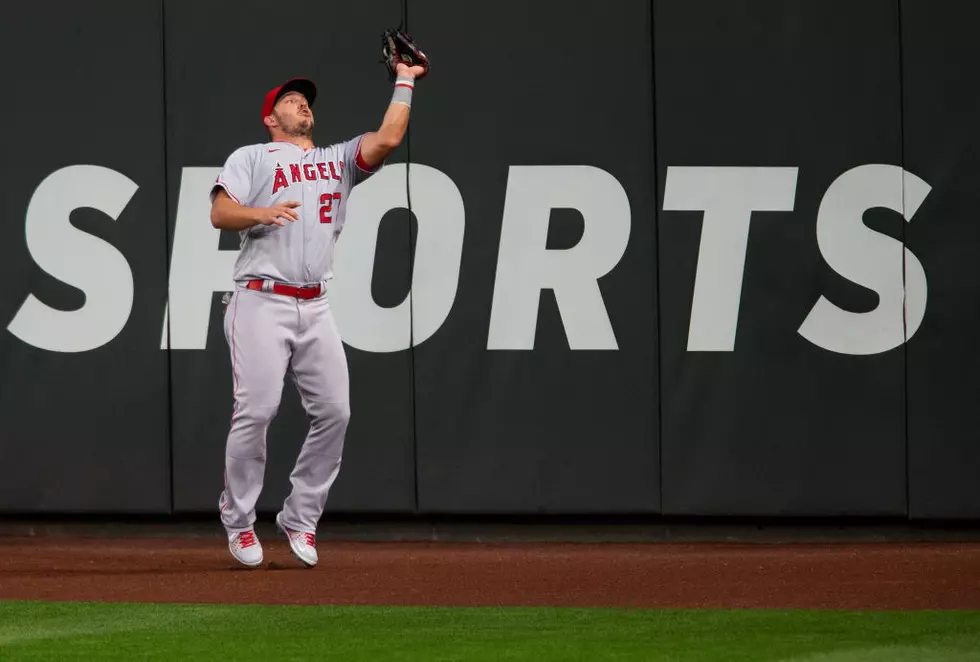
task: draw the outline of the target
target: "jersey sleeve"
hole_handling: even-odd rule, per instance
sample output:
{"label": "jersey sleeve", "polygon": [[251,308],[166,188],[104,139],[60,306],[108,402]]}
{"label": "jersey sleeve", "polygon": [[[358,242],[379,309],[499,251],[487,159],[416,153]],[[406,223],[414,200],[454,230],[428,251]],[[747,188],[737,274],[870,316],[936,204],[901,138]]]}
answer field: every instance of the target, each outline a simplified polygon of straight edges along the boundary
{"label": "jersey sleeve", "polygon": [[216,180],[210,191],[210,200],[213,202],[219,189],[224,189],[230,198],[239,204],[243,206],[250,197],[250,191],[252,183],[252,166],[254,162],[254,151],[248,147],[242,147],[231,153],[220,171]]}
{"label": "jersey sleeve", "polygon": [[371,168],[363,160],[360,152],[361,144],[366,134],[362,134],[343,143],[344,167],[353,186],[362,182],[381,169],[384,164],[383,162]]}

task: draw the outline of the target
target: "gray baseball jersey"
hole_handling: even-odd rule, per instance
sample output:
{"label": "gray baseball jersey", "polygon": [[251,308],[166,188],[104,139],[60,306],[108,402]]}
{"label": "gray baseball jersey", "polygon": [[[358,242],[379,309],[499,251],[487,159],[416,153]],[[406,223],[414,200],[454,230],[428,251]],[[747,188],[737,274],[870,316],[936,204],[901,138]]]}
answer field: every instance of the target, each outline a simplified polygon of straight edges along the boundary
{"label": "gray baseball jersey", "polygon": [[266,207],[292,200],[300,203],[298,220],[284,225],[258,225],[240,232],[241,248],[233,274],[234,280],[266,279],[296,285],[321,283],[331,279],[335,244],[343,228],[349,195],[353,187],[381,168],[369,169],[360,159],[359,149],[363,134],[350,140],[324,147],[302,148],[289,142],[274,142],[244,146],[231,153],[219,174],[211,193],[212,202],[219,186],[234,200],[245,206]]}

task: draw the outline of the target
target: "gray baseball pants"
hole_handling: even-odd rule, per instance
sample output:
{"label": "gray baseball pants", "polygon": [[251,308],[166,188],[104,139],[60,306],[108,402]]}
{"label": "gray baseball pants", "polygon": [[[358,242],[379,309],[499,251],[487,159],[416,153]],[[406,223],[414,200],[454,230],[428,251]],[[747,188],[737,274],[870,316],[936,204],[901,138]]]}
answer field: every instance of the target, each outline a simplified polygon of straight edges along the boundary
{"label": "gray baseball pants", "polygon": [[227,530],[232,532],[250,527],[255,523],[255,506],[263,486],[266,458],[266,438],[268,427],[278,411],[285,375],[289,376],[296,385],[310,422],[309,430],[290,476],[292,488],[282,507],[283,524],[298,531],[315,533],[330,490],[339,472],[350,413],[348,367],[343,345],[326,294],[306,300],[270,292],[249,290],[239,286],[233,293],[224,313],[224,332],[230,351],[234,390],[234,406],[230,430],[226,442],[224,489],[219,498],[220,518]]}

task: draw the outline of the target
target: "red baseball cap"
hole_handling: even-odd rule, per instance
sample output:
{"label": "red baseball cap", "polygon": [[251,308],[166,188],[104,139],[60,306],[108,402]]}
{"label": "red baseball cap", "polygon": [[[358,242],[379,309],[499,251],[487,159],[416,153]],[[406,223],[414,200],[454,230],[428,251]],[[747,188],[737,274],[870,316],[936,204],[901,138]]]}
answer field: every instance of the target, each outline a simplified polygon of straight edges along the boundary
{"label": "red baseball cap", "polygon": [[295,91],[303,94],[306,98],[308,104],[312,109],[317,92],[315,85],[311,80],[304,78],[293,78],[271,90],[266,94],[262,110],[262,121],[266,117],[272,114],[273,108],[278,100],[288,92]]}

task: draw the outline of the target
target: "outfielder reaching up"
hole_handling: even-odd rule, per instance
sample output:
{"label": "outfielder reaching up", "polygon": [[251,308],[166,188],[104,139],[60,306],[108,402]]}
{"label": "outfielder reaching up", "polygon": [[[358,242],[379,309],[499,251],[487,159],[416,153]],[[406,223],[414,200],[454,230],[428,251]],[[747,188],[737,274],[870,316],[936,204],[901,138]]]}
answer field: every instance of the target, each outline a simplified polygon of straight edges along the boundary
{"label": "outfielder reaching up", "polygon": [[266,456],[266,431],[277,412],[285,375],[294,381],[311,424],[290,477],[292,488],[276,517],[277,527],[287,535],[292,552],[309,568],[317,564],[316,532],[329,492],[339,472],[350,412],[348,369],[344,348],[325,291],[331,277],[334,247],[345,221],[350,190],[376,172],[401,142],[407,128],[415,81],[425,75],[428,67],[397,62],[389,66],[395,70],[394,93],[379,129],[327,147],[313,143],[315,86],[309,79],[292,79],[268,92],[260,114],[271,141],[242,147],[230,154],[210,192],[212,226],[241,233],[241,251],[234,268],[235,289],[226,302],[223,324],[233,371],[234,405],[231,426],[226,442],[224,487],[218,505],[233,557],[250,568],[263,564],[263,550],[254,530],[255,506],[262,489]]}

